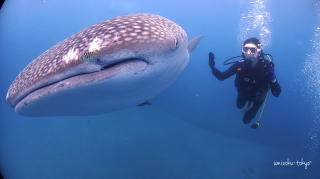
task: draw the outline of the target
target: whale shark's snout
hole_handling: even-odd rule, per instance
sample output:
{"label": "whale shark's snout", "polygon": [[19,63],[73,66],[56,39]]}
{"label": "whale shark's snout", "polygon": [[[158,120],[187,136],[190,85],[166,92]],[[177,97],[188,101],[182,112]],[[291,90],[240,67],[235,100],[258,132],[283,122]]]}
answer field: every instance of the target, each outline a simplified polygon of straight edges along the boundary
{"label": "whale shark's snout", "polygon": [[6,98],[17,113],[28,116],[84,115],[89,115],[105,113],[126,107],[139,104],[155,96],[173,83],[188,63],[189,53],[201,39],[199,38],[189,42],[185,31],[178,25],[169,19],[153,14],[133,14],[112,18],[86,28],[53,46],[35,59],[22,70],[10,86]]}

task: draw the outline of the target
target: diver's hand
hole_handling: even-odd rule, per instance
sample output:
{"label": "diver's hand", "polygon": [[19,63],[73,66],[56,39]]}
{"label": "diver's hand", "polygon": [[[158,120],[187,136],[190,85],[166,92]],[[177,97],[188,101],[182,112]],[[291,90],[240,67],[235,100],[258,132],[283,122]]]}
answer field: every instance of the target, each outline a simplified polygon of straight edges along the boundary
{"label": "diver's hand", "polygon": [[214,61],[215,57],[214,54],[211,52],[210,51],[208,55],[209,57],[209,65],[211,69],[214,69],[215,67],[215,59]]}
{"label": "diver's hand", "polygon": [[268,64],[265,68],[265,72],[267,76],[268,80],[274,83],[276,80],[276,78],[274,70],[274,65],[275,64],[272,63]]}

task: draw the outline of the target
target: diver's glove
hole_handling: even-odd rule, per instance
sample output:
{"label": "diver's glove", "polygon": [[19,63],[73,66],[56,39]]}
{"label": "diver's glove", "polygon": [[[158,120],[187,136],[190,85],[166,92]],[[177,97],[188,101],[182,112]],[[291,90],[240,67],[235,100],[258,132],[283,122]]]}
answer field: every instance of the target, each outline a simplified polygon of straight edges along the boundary
{"label": "diver's glove", "polygon": [[215,57],[214,54],[211,52],[210,51],[208,55],[209,57],[209,65],[212,70],[215,69],[215,59],[214,61]]}
{"label": "diver's glove", "polygon": [[271,92],[272,92],[273,96],[277,97],[279,96],[281,92],[281,88],[276,78],[274,70],[274,65],[272,62],[268,64],[265,68],[266,76],[270,83],[268,84],[270,84]]}
{"label": "diver's glove", "polygon": [[269,81],[274,82],[276,81],[276,78],[274,70],[274,65],[272,62],[268,64],[267,65],[265,68],[265,73]]}

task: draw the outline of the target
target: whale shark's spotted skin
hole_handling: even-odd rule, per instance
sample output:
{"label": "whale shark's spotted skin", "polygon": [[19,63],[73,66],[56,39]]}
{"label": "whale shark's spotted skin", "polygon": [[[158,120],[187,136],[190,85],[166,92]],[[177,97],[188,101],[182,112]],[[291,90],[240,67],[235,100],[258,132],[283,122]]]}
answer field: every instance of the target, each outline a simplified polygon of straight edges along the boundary
{"label": "whale shark's spotted skin", "polygon": [[[89,60],[85,60],[85,54],[89,52],[95,56],[95,58],[100,58],[107,54],[111,54],[115,51],[119,50],[128,49],[134,51],[140,48],[144,48],[146,52],[153,47],[151,46],[157,46],[157,48],[169,49],[176,43],[183,39],[186,35],[183,29],[172,21],[158,15],[150,14],[134,14],[112,18],[91,26],[79,32],[60,42],[46,51],[35,59],[23,69],[13,82],[10,87],[7,94],[7,100],[13,107],[24,97],[34,90],[50,84],[75,74],[68,73],[68,69],[76,66],[82,63],[88,63]],[[64,74],[66,75],[54,76],[57,74]],[[176,42],[172,42],[173,38]]]}

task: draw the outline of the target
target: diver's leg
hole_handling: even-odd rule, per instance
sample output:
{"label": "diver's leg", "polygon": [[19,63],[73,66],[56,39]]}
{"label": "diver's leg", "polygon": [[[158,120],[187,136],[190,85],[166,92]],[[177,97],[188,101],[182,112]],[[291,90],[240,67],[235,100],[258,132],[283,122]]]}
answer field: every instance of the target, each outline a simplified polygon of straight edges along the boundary
{"label": "diver's leg", "polygon": [[247,94],[246,96],[245,93],[238,91],[237,98],[237,106],[239,109],[243,108],[247,100],[247,96],[246,98]]}
{"label": "diver's leg", "polygon": [[257,112],[263,103],[266,97],[267,91],[268,90],[263,90],[256,92],[254,96],[252,101],[253,105],[248,111],[247,110],[243,118],[243,122],[246,124],[250,123],[251,120],[255,117]]}

